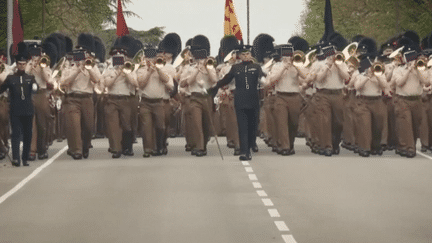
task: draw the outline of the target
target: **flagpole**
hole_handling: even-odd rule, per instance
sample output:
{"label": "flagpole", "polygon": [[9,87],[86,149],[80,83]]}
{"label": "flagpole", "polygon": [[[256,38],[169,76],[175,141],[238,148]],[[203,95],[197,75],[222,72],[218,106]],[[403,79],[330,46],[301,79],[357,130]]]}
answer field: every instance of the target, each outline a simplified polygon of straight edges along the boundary
{"label": "flagpole", "polygon": [[250,21],[249,6],[249,0],[247,0],[247,45],[250,45]]}
{"label": "flagpole", "polygon": [[13,12],[13,0],[7,0],[7,45],[6,50],[8,58],[8,65],[11,65],[10,48],[13,42],[12,30]]}

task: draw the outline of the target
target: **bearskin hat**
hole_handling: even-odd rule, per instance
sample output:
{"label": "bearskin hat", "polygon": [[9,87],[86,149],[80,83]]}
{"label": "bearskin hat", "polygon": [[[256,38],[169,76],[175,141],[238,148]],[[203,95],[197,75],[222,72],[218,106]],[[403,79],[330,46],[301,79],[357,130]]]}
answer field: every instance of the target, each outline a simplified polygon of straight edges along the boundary
{"label": "bearskin hat", "polygon": [[305,53],[309,50],[309,43],[304,39],[298,36],[293,36],[287,41],[292,44],[295,51],[298,50],[299,50]]}
{"label": "bearskin hat", "polygon": [[203,35],[196,35],[192,40],[191,51],[205,50],[206,54],[207,52],[207,58],[210,54],[210,43],[207,37]]}
{"label": "bearskin hat", "polygon": [[76,48],[81,48],[93,53],[95,52],[95,42],[93,37],[91,34],[81,33],[78,37],[77,42],[77,44]]}
{"label": "bearskin hat", "polygon": [[273,41],[274,43],[274,38],[271,36],[267,34],[260,34],[254,39],[253,44],[253,49],[252,54],[258,62],[263,62],[263,58],[267,55],[271,55],[275,51]]}
{"label": "bearskin hat", "polygon": [[410,30],[406,31],[403,35],[403,37],[406,37],[410,39],[415,43],[418,45],[420,45],[420,38],[418,34],[414,31],[413,30]]}
{"label": "bearskin hat", "polygon": [[221,45],[219,51],[219,57],[221,60],[225,60],[224,59],[230,52],[239,48],[239,43],[236,37],[231,35],[230,36],[226,36],[221,39]]}
{"label": "bearskin hat", "polygon": [[44,42],[42,45],[42,50],[45,54],[49,56],[50,60],[50,67],[52,68],[57,62],[59,58],[57,50],[57,48],[54,43],[47,41],[49,42]]}
{"label": "bearskin hat", "polygon": [[172,53],[173,55],[173,59],[172,57],[173,61],[181,51],[182,45],[180,36],[176,33],[168,33],[159,44],[158,48],[159,50],[163,50],[165,52]]}
{"label": "bearskin hat", "polygon": [[374,39],[368,37],[364,37],[358,44],[357,51],[358,52],[362,55],[366,55],[367,54],[368,56],[373,55],[377,55],[377,45]]}
{"label": "bearskin hat", "polygon": [[105,62],[106,49],[104,43],[103,45],[103,41],[98,37],[96,36],[94,37],[95,43],[95,53],[97,60],[98,58],[101,63]]}
{"label": "bearskin hat", "polygon": [[343,51],[346,46],[348,45],[348,41],[340,34],[336,32],[334,33],[332,33],[329,37],[329,41],[331,44],[331,45],[335,46],[336,50],[341,51]]}

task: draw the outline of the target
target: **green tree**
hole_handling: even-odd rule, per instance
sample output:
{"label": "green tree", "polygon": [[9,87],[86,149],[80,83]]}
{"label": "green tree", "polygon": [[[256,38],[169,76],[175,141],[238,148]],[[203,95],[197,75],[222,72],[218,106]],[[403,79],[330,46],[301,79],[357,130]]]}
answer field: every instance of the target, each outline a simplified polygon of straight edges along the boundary
{"label": "green tree", "polygon": [[[391,37],[406,30],[415,30],[421,38],[430,34],[432,30],[432,0],[360,0],[355,1],[339,0],[332,0],[333,21],[335,30],[349,39],[358,34],[362,34],[374,38],[378,43],[382,43]],[[307,0],[308,11],[302,17],[301,24],[304,38],[310,43],[315,43],[319,41],[323,34],[324,30],[324,21],[323,23],[325,2],[324,0]]]}

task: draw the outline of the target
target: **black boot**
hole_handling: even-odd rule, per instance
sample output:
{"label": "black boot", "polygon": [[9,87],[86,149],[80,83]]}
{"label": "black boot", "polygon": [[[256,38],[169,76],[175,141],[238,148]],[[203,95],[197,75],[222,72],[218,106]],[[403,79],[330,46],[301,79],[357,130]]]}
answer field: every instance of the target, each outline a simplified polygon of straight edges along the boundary
{"label": "black boot", "polygon": [[122,143],[123,151],[123,155],[129,156],[133,156],[134,155],[133,150],[133,139],[134,141],[133,132],[131,131],[126,131],[128,132],[123,132],[123,138]]}

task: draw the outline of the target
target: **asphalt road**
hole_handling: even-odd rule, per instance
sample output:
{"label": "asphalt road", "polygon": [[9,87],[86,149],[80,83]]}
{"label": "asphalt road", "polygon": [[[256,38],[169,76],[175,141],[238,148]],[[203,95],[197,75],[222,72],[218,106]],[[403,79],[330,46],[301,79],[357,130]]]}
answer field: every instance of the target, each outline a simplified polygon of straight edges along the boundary
{"label": "asphalt road", "polygon": [[[311,154],[302,139],[297,139],[295,156],[284,157],[276,155],[260,141],[260,150],[249,163],[241,163],[225,145],[225,138],[219,138],[225,159],[221,160],[215,143],[210,143],[208,156],[199,158],[190,155],[184,151],[184,138],[169,140],[169,155],[161,157],[142,158],[141,143],[134,145],[135,156],[111,160],[106,139],[94,139],[89,159],[74,161],[64,152],[66,143],[55,143],[49,150],[51,160],[33,162],[30,167],[11,168],[7,159],[0,162],[0,242],[181,242],[220,243],[255,242],[259,243],[276,242],[320,243],[349,242],[411,242],[432,242],[432,158],[419,155],[413,159],[405,159],[388,152],[380,157],[361,158],[344,149],[339,156],[324,157]],[[55,154],[59,155],[57,159],[52,159]]]}

